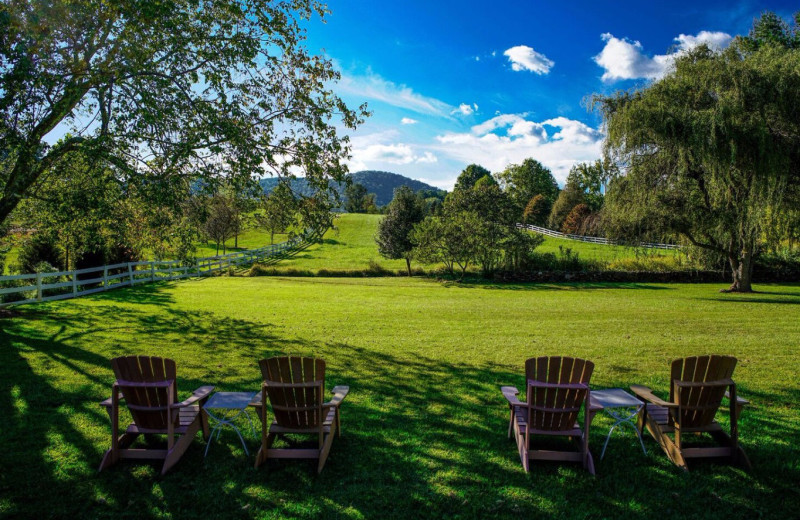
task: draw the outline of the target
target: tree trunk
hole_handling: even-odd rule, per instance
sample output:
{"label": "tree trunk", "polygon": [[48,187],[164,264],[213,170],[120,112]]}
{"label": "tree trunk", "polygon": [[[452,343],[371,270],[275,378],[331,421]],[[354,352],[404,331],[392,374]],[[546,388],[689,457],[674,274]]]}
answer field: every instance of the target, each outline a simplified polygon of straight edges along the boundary
{"label": "tree trunk", "polygon": [[408,276],[410,277],[412,276],[410,262],[410,258],[408,257],[405,258],[407,265]]}
{"label": "tree trunk", "polygon": [[237,249],[238,249],[238,231],[235,235],[235,241],[234,248]]}
{"label": "tree trunk", "polygon": [[271,244],[274,244],[274,236],[275,232],[273,228],[271,231]]}
{"label": "tree trunk", "polygon": [[723,292],[735,292],[748,293],[752,291],[753,252],[749,250],[744,250],[738,255],[729,255],[729,261],[732,271],[733,282],[729,288]]}

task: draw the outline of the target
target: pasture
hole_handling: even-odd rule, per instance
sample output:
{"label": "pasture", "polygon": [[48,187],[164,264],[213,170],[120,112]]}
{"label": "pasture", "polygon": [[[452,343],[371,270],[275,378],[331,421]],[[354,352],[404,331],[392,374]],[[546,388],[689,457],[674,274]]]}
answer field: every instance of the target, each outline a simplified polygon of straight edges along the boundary
{"label": "pasture", "polygon": [[[322,269],[329,271],[363,271],[374,265],[386,270],[406,272],[405,260],[389,260],[380,256],[374,238],[382,215],[356,214],[340,214],[334,221],[334,227],[326,232],[321,243],[314,244],[288,258],[269,265],[280,273],[294,270],[315,273]],[[603,265],[621,262],[627,267],[638,259],[649,259],[648,267],[652,267],[654,262],[661,260],[673,268],[678,268],[677,258],[686,258],[680,252],[672,251],[645,250],[622,246],[611,246],[550,237],[545,237],[545,241],[536,249],[536,253],[551,253],[557,256],[567,249],[582,259],[595,261]],[[412,260],[412,268],[428,271],[439,268],[436,264],[422,265],[418,262]]]}
{"label": "pasture", "polygon": [[[0,517],[187,518],[410,518],[424,516],[439,518],[609,518],[665,516],[685,518],[778,518],[800,510],[796,484],[800,479],[800,384],[797,377],[800,342],[800,285],[761,285],[757,295],[720,294],[718,285],[591,284],[529,285],[457,284],[406,278],[353,278],[218,277],[135,287],[63,302],[23,306],[0,318],[0,413],[4,419],[0,457]],[[108,419],[97,403],[108,396],[113,379],[108,358],[125,354],[161,355],[177,359],[181,398],[201,384],[215,384],[218,390],[257,390],[260,378],[257,359],[283,353],[319,356],[328,362],[327,388],[344,383],[352,389],[342,408],[343,437],[336,439],[324,472],[316,477],[312,462],[271,461],[257,471],[252,467],[257,438],[247,433],[252,455],[246,457],[233,431],[225,431],[203,460],[204,443],[199,437],[173,471],[161,478],[155,465],[123,463],[99,475],[96,470],[111,435]],[[719,464],[698,462],[687,475],[673,465],[648,436],[644,456],[632,431],[615,432],[603,461],[598,457],[611,421],[599,414],[592,425],[590,442],[598,473],[593,478],[578,465],[538,463],[525,475],[513,442],[506,438],[507,411],[498,387],[505,384],[523,385],[522,368],[526,357],[558,354],[585,357],[597,363],[591,386],[596,389],[646,383],[665,395],[670,359],[704,353],[728,353],[740,359],[735,375],[741,396],[751,401],[740,422],[741,441],[753,464],[753,472]]]}

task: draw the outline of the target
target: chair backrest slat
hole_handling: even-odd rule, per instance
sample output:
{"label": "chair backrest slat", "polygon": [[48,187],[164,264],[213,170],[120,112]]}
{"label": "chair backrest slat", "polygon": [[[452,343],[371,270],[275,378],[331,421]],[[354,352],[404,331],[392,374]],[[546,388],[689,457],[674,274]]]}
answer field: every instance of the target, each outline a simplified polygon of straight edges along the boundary
{"label": "chair backrest slat", "polygon": [[[712,423],[726,391],[726,387],[719,385],[695,385],[680,387],[675,382],[710,383],[731,378],[737,362],[736,357],[712,355],[689,357],[672,361],[671,370],[670,401],[681,404],[682,408],[681,415],[678,419],[680,425],[684,427],[704,427]],[[676,418],[670,416],[671,422]]]}
{"label": "chair backrest slat", "polygon": [[[573,428],[578,416],[578,412],[586,398],[589,382],[594,366],[592,362],[578,358],[554,357],[531,358],[526,361],[526,380],[543,383],[547,385],[528,385],[527,391],[528,413],[528,423],[531,428],[548,431],[565,431]],[[548,385],[571,384],[582,383],[586,388],[566,388]]]}
{"label": "chair backrest slat", "polygon": [[[149,387],[137,387],[125,386],[123,382],[142,383],[165,383],[176,380],[176,365],[173,360],[154,356],[125,356],[112,359],[111,364],[116,377],[122,384],[120,389],[131,413],[134,423],[139,427],[151,429],[164,429],[168,428],[167,419],[167,408],[169,401],[169,386]],[[177,401],[177,386],[172,384],[173,401]],[[174,424],[178,424],[179,414],[174,415]]]}
{"label": "chair backrest slat", "polygon": [[320,427],[325,373],[325,364],[323,360],[304,357],[284,356],[261,360],[259,363],[264,381],[267,382],[267,393],[273,408],[276,422],[283,427],[299,429],[314,429]]}

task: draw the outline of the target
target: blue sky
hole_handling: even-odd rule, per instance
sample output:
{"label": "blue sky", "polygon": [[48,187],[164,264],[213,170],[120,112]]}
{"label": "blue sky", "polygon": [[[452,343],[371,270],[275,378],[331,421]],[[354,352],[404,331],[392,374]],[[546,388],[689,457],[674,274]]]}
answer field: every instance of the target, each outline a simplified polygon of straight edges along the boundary
{"label": "blue sky", "polygon": [[586,96],[646,85],[664,73],[674,54],[702,42],[724,48],[732,36],[748,32],[754,18],[767,9],[788,19],[800,6],[789,2],[724,1],[614,2],[474,1],[414,1],[396,2],[348,0],[328,3],[331,13],[324,24],[316,21],[308,24],[308,50],[329,56],[343,75],[335,89],[353,108],[365,100],[374,115],[352,135],[353,153],[350,170],[373,169],[393,171],[449,189],[464,166],[475,161],[494,172],[532,156],[550,168],[562,184],[570,167],[577,162],[599,158],[603,136],[599,117],[586,109]]}

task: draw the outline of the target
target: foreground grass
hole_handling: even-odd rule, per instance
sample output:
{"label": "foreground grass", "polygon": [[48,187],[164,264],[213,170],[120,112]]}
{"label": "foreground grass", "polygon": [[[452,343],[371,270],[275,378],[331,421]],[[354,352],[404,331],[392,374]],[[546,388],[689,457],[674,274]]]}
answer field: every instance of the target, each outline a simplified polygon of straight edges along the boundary
{"label": "foreground grass", "polygon": [[[20,308],[16,317],[0,318],[0,414],[4,418],[0,456],[0,517],[208,518],[521,518],[606,518],[666,516],[680,518],[785,518],[800,509],[796,484],[800,479],[800,383],[797,378],[800,338],[800,285],[763,286],[760,295],[722,295],[714,285],[459,285],[403,279],[213,278],[124,289],[80,299]],[[696,463],[688,475],[673,467],[651,439],[645,439],[649,455],[643,456],[632,432],[616,433],[602,462],[598,456],[611,421],[598,415],[590,433],[598,474],[592,478],[577,465],[536,463],[528,476],[523,472],[513,442],[506,438],[507,419],[499,385],[523,385],[522,366],[526,357],[553,354],[583,356],[596,362],[593,388],[648,384],[666,391],[668,363],[672,358],[709,352],[732,354],[741,359],[736,374],[740,395],[752,401],[740,424],[741,440],[755,467],[751,473],[720,464]],[[349,384],[352,390],[342,407],[344,436],[336,440],[324,474],[316,476],[311,462],[272,461],[257,471],[252,466],[257,440],[248,434],[251,455],[246,457],[235,435],[228,429],[203,460],[204,441],[197,439],[174,471],[162,478],[155,466],[124,462],[101,475],[95,472],[111,435],[107,418],[97,403],[108,395],[113,380],[108,359],[122,354],[156,354],[178,360],[181,397],[200,384],[215,384],[218,390],[256,390],[260,382],[256,359],[284,353],[319,356],[328,360],[328,385]]]}

